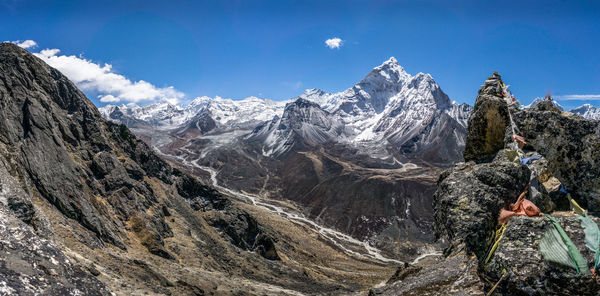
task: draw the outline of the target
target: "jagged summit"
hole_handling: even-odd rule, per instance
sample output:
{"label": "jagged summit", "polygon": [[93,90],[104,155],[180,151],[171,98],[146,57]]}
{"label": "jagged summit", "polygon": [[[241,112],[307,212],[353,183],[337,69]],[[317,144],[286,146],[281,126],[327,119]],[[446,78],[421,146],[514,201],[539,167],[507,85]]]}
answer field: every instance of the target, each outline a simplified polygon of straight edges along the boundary
{"label": "jagged summit", "polygon": [[373,71],[382,71],[398,73],[405,73],[406,75],[406,71],[404,69],[394,57],[390,57],[389,59],[384,62],[380,65],[374,68]]}
{"label": "jagged summit", "polygon": [[391,57],[386,61],[382,64],[399,64],[396,58],[392,56],[393,57]]}
{"label": "jagged summit", "polygon": [[411,78],[411,77],[397,61],[393,56],[391,58],[379,66],[375,67],[369,74],[354,86],[367,92],[380,91],[385,91],[390,88],[397,90],[402,87],[405,81]]}
{"label": "jagged summit", "polygon": [[572,113],[578,114],[584,117],[585,118],[591,119],[600,120],[600,108],[598,108],[590,104],[585,104],[577,108],[571,110]]}
{"label": "jagged summit", "polygon": [[[402,154],[418,154],[430,149],[437,149],[440,156],[431,158],[438,162],[443,162],[459,159],[464,141],[464,131],[470,107],[465,105],[452,104],[449,98],[441,89],[431,75],[422,73],[412,76],[405,72],[394,57],[374,68],[363,80],[347,90],[332,94],[316,89],[307,90],[294,100],[307,100],[315,103],[328,113],[323,115],[344,126],[336,142],[349,144],[362,150],[369,154],[384,158],[389,156],[386,146],[391,143]],[[283,142],[284,138],[273,142],[272,138],[268,143]],[[445,149],[439,149],[438,145],[445,145]],[[442,129],[449,129],[457,132],[442,131]],[[261,138],[256,135],[249,138]],[[318,129],[320,125],[312,125]],[[322,133],[329,133],[323,129]]]}

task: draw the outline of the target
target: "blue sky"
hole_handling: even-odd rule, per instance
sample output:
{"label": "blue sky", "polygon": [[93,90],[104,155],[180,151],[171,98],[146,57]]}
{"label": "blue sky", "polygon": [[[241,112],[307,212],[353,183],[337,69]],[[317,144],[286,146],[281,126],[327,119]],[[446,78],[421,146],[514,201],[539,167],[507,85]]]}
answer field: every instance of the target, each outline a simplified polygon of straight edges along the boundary
{"label": "blue sky", "polygon": [[[393,55],[410,74],[421,72],[430,73],[453,100],[473,104],[478,88],[493,70],[499,71],[518,99],[525,103],[548,92],[555,96],[588,95],[589,100],[560,100],[568,108],[588,102],[600,106],[600,4],[596,1],[391,1],[148,1],[40,1],[0,0],[0,37],[7,41],[34,40],[38,45],[28,49],[34,53],[46,49],[60,49],[60,52],[45,53],[47,57],[72,56],[103,67],[106,62],[112,67],[100,69],[104,73],[118,73],[134,87],[158,96],[167,93],[182,101],[205,95],[239,99],[254,95],[279,100],[294,97],[307,88],[319,88],[331,92],[343,90],[357,82],[373,68]],[[85,91],[96,104],[101,105],[98,88],[90,87]],[[332,49],[324,41],[335,37],[342,39],[341,47]],[[120,102],[126,103],[139,97],[124,94]],[[141,80],[152,86],[150,90],[135,83]],[[75,64],[73,71],[83,68]],[[139,100],[140,105],[150,101]]]}

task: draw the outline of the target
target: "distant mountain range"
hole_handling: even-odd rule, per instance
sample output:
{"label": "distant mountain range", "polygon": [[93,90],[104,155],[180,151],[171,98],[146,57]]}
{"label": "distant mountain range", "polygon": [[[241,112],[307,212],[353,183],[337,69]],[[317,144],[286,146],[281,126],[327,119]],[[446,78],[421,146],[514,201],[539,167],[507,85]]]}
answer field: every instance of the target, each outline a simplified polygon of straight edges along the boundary
{"label": "distant mountain range", "polygon": [[[99,109],[104,118],[125,124],[130,127],[147,127],[163,130],[176,129],[180,132],[195,131],[194,135],[258,128],[246,137],[250,140],[263,139],[263,155],[276,157],[288,151],[293,145],[291,129],[307,140],[318,143],[335,142],[347,144],[373,156],[387,158],[424,155],[436,149],[429,159],[437,163],[450,163],[461,158],[461,147],[464,143],[464,132],[471,109],[469,105],[452,103],[430,75],[421,73],[411,77],[399,64],[394,57],[375,68],[361,81],[345,91],[331,94],[317,89],[309,89],[295,99],[279,102],[253,97],[238,101],[219,98],[199,97],[185,107],[173,105],[165,100],[145,106],[107,106]],[[294,112],[303,112],[304,107],[309,114],[290,114]],[[313,104],[297,103],[299,99]],[[294,125],[290,120],[302,121]]]}
{"label": "distant mountain range", "polygon": [[272,119],[274,115],[281,114],[287,101],[278,102],[254,97],[250,97],[243,100],[237,100],[225,99],[218,97],[213,98],[207,97],[198,97],[187,105],[185,107],[172,104],[165,100],[144,106],[130,105],[129,106],[123,105],[118,106],[108,105],[99,109],[103,117],[115,122],[123,123],[129,126],[149,126],[158,129],[171,129],[189,125],[198,116],[202,114],[210,114],[211,117],[219,127],[225,130],[247,126],[255,126],[260,123]]}

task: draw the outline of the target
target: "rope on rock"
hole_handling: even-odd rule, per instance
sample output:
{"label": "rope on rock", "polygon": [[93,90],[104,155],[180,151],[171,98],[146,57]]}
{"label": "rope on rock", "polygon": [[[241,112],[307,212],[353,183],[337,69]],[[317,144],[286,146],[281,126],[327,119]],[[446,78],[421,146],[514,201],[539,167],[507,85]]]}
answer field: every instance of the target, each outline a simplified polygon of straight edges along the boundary
{"label": "rope on rock", "polygon": [[491,258],[498,246],[503,236],[506,229],[508,223],[504,223],[500,228],[496,230],[495,235],[495,240],[491,247],[485,260],[484,259],[484,264],[487,265],[491,259]]}
{"label": "rope on rock", "polygon": [[512,116],[512,111],[511,113],[510,107],[516,103],[516,99],[508,89],[509,85],[508,86],[503,83],[499,86],[501,86],[501,94],[505,99],[506,104],[507,102],[507,109],[509,116],[510,122],[513,141],[514,148],[516,151],[520,151],[526,143],[525,139],[517,134],[518,130]]}
{"label": "rope on rock", "polygon": [[499,285],[505,278],[508,274],[505,269],[504,271],[503,269],[503,274],[501,278],[498,281],[486,295],[486,296],[490,296],[496,290]]}
{"label": "rope on rock", "polygon": [[512,117],[511,110],[510,112],[510,107],[513,103],[514,102],[513,98],[514,98],[508,89],[509,86],[508,86],[503,83],[502,84],[502,93],[505,98],[508,107],[508,111],[511,127],[513,138],[516,134],[516,126]]}

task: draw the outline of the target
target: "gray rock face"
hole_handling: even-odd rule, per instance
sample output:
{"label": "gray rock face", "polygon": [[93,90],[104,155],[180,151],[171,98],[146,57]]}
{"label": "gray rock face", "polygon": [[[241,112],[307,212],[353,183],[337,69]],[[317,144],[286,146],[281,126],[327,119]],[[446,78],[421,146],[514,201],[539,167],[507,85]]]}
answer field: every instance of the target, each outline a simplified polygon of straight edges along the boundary
{"label": "gray rock face", "polygon": [[443,173],[438,184],[438,189],[434,195],[434,214],[438,234],[445,237],[455,246],[465,243],[467,252],[475,253],[478,257],[485,256],[488,247],[493,240],[493,234],[496,228],[498,216],[501,208],[516,201],[528,182],[530,173],[529,169],[523,165],[497,160],[496,162],[480,164],[459,164],[454,168]]}
{"label": "gray rock face", "polygon": [[406,279],[384,287],[371,290],[369,296],[382,295],[465,295],[485,295],[483,285],[479,278],[477,270],[478,266],[478,261],[476,257],[468,255],[463,252],[456,252],[443,261],[435,263],[427,268]]}
{"label": "gray rock face", "polygon": [[523,111],[514,114],[514,120],[521,134],[526,140],[528,144],[525,148],[535,150],[547,159],[549,168],[555,177],[559,179],[578,202],[584,207],[591,211],[600,211],[600,122],[596,120],[591,120],[569,113],[563,113],[548,111],[538,111],[534,108],[531,112]]}
{"label": "gray rock face", "polygon": [[[53,241],[43,238],[36,234],[33,228],[24,222],[31,223],[38,218],[28,195],[8,171],[8,162],[0,155],[0,295],[106,295],[110,293],[104,284],[88,273],[71,263],[57,247]],[[41,228],[40,222],[36,222],[38,228]]]}
{"label": "gray rock face", "polygon": [[73,265],[53,243],[36,235],[32,228],[8,213],[5,209],[0,209],[0,217],[3,221],[0,226],[0,294],[5,295],[110,295],[109,291],[105,285],[88,273]]}
{"label": "gray rock face", "polygon": [[490,160],[496,153],[496,152],[504,147],[504,139],[506,128],[510,126],[510,116],[508,112],[508,107],[502,95],[502,81],[500,75],[494,73],[485,83],[479,91],[473,111],[468,121],[466,144],[463,156],[466,161],[481,161]]}
{"label": "gray rock face", "polygon": [[[600,290],[600,280],[584,275],[579,275],[574,269],[550,263],[544,260],[539,250],[539,243],[545,232],[552,224],[549,219],[542,217],[513,217],[509,222],[502,238],[488,266],[485,266],[486,274],[492,282],[498,281],[505,270],[510,274],[502,282],[500,290],[503,295],[597,295]],[[571,214],[552,215],[558,220],[567,234],[590,265],[593,266],[593,253],[585,247],[583,230],[577,217]],[[600,220],[594,218],[597,224]]]}

